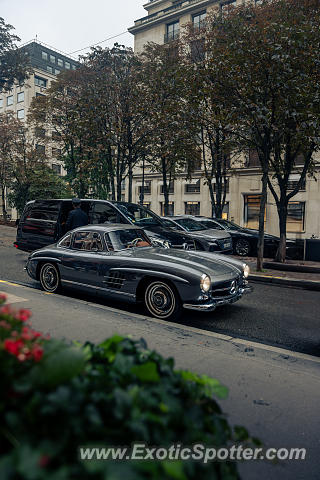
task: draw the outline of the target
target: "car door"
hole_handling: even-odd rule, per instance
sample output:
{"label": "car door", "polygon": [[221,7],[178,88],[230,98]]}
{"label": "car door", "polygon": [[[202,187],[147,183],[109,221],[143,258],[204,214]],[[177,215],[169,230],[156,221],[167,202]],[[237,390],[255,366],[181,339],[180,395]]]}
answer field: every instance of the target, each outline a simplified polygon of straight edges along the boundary
{"label": "car door", "polygon": [[66,283],[79,288],[89,289],[92,293],[96,289],[98,282],[98,270],[102,260],[103,246],[100,233],[87,230],[89,231],[79,231],[74,233],[70,249],[62,256],[61,276]]}
{"label": "car door", "polygon": [[61,202],[56,200],[46,200],[42,201],[38,201],[34,202],[29,210],[28,209],[20,228],[22,237],[26,240],[28,248],[31,250],[39,249],[55,242],[57,239],[56,230],[57,232],[57,222],[60,210]]}

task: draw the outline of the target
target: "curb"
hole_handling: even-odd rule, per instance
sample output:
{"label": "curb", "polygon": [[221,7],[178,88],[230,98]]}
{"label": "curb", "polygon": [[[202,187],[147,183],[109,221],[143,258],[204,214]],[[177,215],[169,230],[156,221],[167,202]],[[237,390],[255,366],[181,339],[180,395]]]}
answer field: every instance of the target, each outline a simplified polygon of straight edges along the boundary
{"label": "curb", "polygon": [[262,267],[275,270],[288,271],[294,272],[309,273],[320,273],[320,267],[308,265],[288,264],[283,264],[275,262],[264,262]]}
{"label": "curb", "polygon": [[250,274],[248,279],[256,282],[269,283],[282,286],[286,286],[305,289],[307,290],[320,291],[320,281],[307,280],[293,279],[286,277],[281,277],[269,276]]}

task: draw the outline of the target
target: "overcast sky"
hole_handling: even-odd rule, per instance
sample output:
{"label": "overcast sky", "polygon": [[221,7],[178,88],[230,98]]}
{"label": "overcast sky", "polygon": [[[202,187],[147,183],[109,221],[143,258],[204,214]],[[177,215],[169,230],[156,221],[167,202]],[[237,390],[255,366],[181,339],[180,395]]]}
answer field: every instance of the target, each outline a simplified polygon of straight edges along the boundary
{"label": "overcast sky", "polygon": [[[23,44],[37,36],[38,40],[66,53],[70,53],[101,41],[126,31],[128,27],[132,26],[135,20],[148,14],[141,6],[148,0],[12,0],[0,0],[0,17],[15,27],[15,32],[21,39]],[[116,42],[133,47],[133,36],[128,32],[118,37],[101,44],[102,47],[111,46]]]}

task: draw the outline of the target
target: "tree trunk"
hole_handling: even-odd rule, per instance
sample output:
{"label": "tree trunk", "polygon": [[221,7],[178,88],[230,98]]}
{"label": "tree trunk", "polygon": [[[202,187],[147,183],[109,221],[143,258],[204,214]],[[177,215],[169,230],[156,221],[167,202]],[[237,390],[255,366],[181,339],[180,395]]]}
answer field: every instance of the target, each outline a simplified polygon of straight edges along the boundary
{"label": "tree trunk", "polygon": [[2,186],[2,208],[3,218],[6,223],[7,220],[7,216],[6,205],[5,190],[5,186]]}
{"label": "tree trunk", "polygon": [[269,172],[263,172],[262,181],[262,190],[260,206],[259,217],[259,235],[257,249],[257,271],[262,271],[263,266],[264,246],[264,223],[265,211],[267,200],[268,173]]}
{"label": "tree trunk", "polygon": [[132,192],[133,174],[132,161],[131,157],[129,161],[128,172],[128,202],[132,202]]}
{"label": "tree trunk", "polygon": [[209,180],[208,185],[209,191],[211,203],[211,215],[213,218],[216,217],[216,206],[214,194],[212,182],[210,181]]}
{"label": "tree trunk", "polygon": [[162,159],[162,168],[163,184],[164,204],[164,214],[165,216],[169,215],[169,189],[167,181],[166,161],[164,157]]}
{"label": "tree trunk", "polygon": [[275,260],[278,262],[284,263],[286,258],[286,234],[287,212],[287,200],[285,196],[281,195],[279,204],[278,208],[279,224],[280,236],[280,240],[277,251]]}

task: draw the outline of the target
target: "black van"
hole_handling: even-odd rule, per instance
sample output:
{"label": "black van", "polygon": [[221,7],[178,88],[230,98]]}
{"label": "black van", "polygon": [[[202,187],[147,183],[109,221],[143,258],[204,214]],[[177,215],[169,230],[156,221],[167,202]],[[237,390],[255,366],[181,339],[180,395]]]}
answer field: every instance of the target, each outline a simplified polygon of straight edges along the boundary
{"label": "black van", "polygon": [[[133,224],[142,227],[151,238],[174,248],[183,248],[194,249],[194,243],[192,239],[186,235],[175,231],[165,226],[164,222],[160,217],[150,210],[140,205],[128,202],[112,202],[104,200],[84,199],[81,202],[81,208],[87,213],[90,224],[113,223]],[[71,199],[51,199],[49,200],[37,200],[28,202],[25,207],[21,218],[18,224],[16,241],[14,245],[21,250],[32,251],[41,248],[58,241],[66,232],[65,224],[69,213],[73,208]]]}

